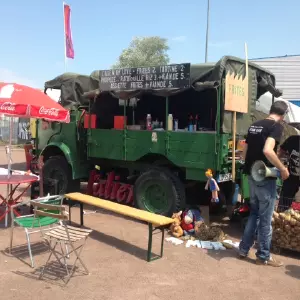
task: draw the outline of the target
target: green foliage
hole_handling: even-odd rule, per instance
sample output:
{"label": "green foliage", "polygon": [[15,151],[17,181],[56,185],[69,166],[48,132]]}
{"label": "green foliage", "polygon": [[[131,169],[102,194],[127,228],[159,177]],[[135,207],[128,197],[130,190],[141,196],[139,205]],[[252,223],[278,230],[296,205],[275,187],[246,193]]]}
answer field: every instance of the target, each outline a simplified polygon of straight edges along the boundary
{"label": "green foliage", "polygon": [[167,43],[167,39],[156,36],[151,37],[137,37],[132,40],[128,48],[123,50],[119,57],[118,62],[112,67],[115,68],[138,67],[147,67],[151,66],[169,64],[169,57],[167,53],[169,47]]}

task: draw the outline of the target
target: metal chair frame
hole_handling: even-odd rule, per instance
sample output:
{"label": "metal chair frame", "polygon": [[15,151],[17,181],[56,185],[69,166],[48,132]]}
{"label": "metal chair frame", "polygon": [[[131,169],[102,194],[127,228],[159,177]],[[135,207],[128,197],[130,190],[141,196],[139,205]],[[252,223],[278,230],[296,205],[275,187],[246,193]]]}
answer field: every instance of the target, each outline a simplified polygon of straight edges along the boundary
{"label": "metal chair frame", "polygon": [[[34,223],[37,219],[33,218],[32,227],[33,228],[28,228],[20,226],[18,226],[18,227],[24,228],[26,237],[27,245],[31,263],[31,267],[34,268],[34,261],[31,248],[30,235],[36,233],[41,233],[41,226],[34,228]],[[34,214],[27,215],[18,217],[15,217],[13,213],[13,209],[11,211],[11,222],[10,241],[9,252],[11,255],[12,249],[13,239],[13,235],[15,227],[16,219],[34,217]],[[54,200],[55,199],[60,200],[60,204],[62,204],[63,200],[63,196],[57,195],[51,195],[53,196],[48,195],[48,196],[40,198],[35,199],[35,202],[46,202],[50,200]],[[33,201],[31,200],[25,200],[11,207],[16,208],[25,205],[29,204]],[[55,227],[53,225],[52,223],[49,227],[42,229],[45,230],[49,230]],[[57,220],[56,227],[60,224],[60,220]],[[66,247],[66,251],[68,252],[68,250]]]}
{"label": "metal chair frame", "polygon": [[[74,273],[77,262],[79,261],[83,267],[87,276],[89,272],[86,266],[82,260],[80,256],[85,245],[88,237],[92,230],[88,229],[84,229],[75,227],[64,224],[64,221],[68,221],[68,214],[64,206],[60,205],[50,205],[39,202],[32,201],[34,208],[35,216],[50,216],[61,221],[60,226],[55,227],[48,231],[44,231],[41,227],[42,238],[43,237],[49,247],[50,253],[46,262],[40,274],[39,279],[43,279],[42,278],[52,256],[53,255],[62,267],[66,270],[67,276],[64,281],[66,285]],[[67,262],[67,258],[71,258],[70,257],[71,252],[75,254],[75,260],[72,266],[70,272]],[[70,250],[64,253],[63,248],[63,244],[70,246]],[[83,241],[83,243],[75,248],[74,244],[79,241]],[[61,252],[56,249],[59,244]],[[57,211],[57,213],[53,213],[53,211]]]}

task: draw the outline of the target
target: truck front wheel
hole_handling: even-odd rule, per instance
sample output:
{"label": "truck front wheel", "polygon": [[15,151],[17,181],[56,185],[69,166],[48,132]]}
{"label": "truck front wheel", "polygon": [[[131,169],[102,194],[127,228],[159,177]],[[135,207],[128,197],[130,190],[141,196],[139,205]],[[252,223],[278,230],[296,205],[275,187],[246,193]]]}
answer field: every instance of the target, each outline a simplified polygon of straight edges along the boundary
{"label": "truck front wheel", "polygon": [[135,205],[140,209],[167,216],[171,216],[173,212],[180,210],[185,204],[185,190],[179,178],[177,177],[167,169],[158,168],[154,168],[147,171],[140,175],[138,179],[136,180],[134,188],[134,195]]}
{"label": "truck front wheel", "polygon": [[73,180],[71,167],[63,156],[53,156],[48,159],[45,163],[43,167],[43,177],[46,181],[47,178],[57,180],[57,186],[56,191],[59,194],[64,194],[70,192],[76,192],[80,190],[80,180]]}

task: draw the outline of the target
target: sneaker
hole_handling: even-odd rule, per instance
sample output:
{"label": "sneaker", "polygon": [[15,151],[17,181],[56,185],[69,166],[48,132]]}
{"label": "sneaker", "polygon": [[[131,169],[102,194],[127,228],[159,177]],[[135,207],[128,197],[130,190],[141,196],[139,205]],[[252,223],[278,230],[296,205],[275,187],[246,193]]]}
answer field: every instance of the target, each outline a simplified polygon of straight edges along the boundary
{"label": "sneaker", "polygon": [[241,259],[246,259],[248,255],[241,252],[238,253],[238,258]]}
{"label": "sneaker", "polygon": [[281,261],[277,261],[275,258],[271,257],[269,258],[271,259],[264,261],[258,258],[256,260],[256,264],[261,265],[266,265],[274,267],[279,267],[283,266],[283,263]]}

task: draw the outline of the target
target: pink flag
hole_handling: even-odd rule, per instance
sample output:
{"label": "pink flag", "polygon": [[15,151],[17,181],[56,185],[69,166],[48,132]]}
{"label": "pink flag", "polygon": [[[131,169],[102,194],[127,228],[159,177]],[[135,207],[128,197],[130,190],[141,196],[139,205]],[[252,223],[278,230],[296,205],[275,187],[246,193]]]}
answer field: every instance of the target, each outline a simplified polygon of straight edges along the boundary
{"label": "pink flag", "polygon": [[65,56],[69,58],[74,59],[74,51],[72,37],[70,21],[71,15],[71,10],[69,5],[65,4],[64,5],[64,21],[65,39]]}

